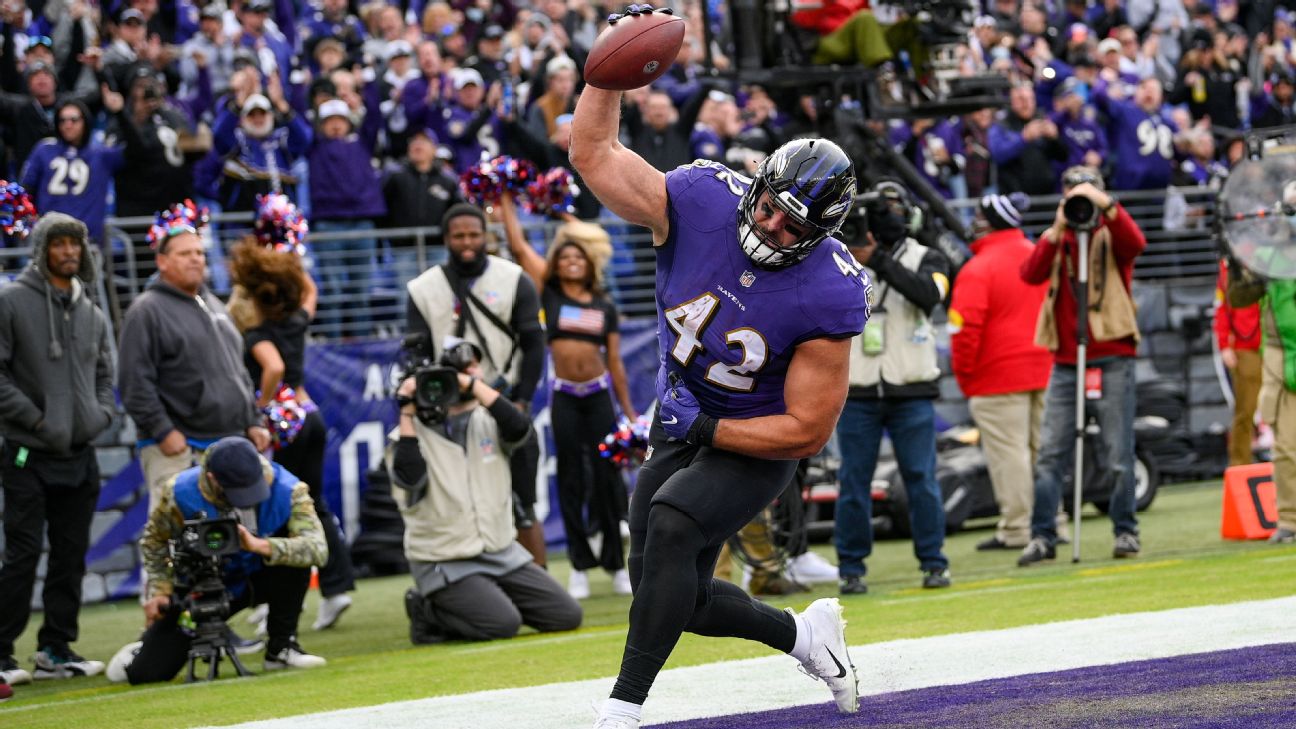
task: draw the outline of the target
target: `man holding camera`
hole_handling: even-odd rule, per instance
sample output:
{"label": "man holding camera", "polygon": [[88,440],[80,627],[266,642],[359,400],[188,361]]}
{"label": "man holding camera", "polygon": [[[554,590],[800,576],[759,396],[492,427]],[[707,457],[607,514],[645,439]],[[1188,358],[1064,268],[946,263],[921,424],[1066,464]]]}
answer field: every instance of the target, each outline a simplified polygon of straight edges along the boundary
{"label": "man holding camera", "polygon": [[181,598],[193,585],[178,584],[177,561],[172,555],[188,521],[236,516],[240,552],[221,558],[222,581],[229,598],[231,614],[254,604],[268,603],[268,636],[265,670],[325,666],[325,659],[306,653],[296,641],[297,624],[310,579],[310,567],[327,563],[327,544],[307,485],[281,466],[265,460],[248,439],[227,436],[208,448],[200,465],[179,473],[164,489],[157,507],[151,513],[140,544],[148,580],[143,608],[148,626],[141,643],[128,645],[115,656],[107,671],[109,679],[137,684],[171,680],[187,661],[193,635]]}
{"label": "man holding camera", "polygon": [[866,593],[864,560],[871,554],[873,540],[871,486],[884,430],[888,433],[905,486],[914,545],[926,588],[949,587],[948,560],[942,551],[945,529],[943,498],[935,476],[936,456],[933,400],[939,395],[935,334],[929,316],[949,291],[949,264],[944,255],[910,237],[915,227],[915,207],[907,190],[894,180],[879,181],[866,196],[868,230],[863,241],[850,242],[850,250],[876,283],[872,314],[862,333],[852,343],[850,354],[849,394],[837,427],[841,459],[841,490],[837,504],[836,539],[842,595]]}
{"label": "man holding camera", "polygon": [[405,523],[405,551],[416,586],[405,594],[412,643],[434,643],[449,639],[484,640],[513,637],[523,623],[543,632],[576,629],[583,619],[580,606],[557,581],[532,561],[530,553],[514,537],[508,457],[532,433],[527,416],[483,380],[482,350],[471,342],[450,340],[442,350],[438,367],[426,367],[405,378],[396,393],[400,407],[399,437],[390,460],[391,482],[405,493],[397,497]]}
{"label": "man holding camera", "polygon": [[[485,213],[475,205],[463,203],[452,205],[442,218],[441,230],[450,257],[446,263],[429,269],[408,283],[407,334],[424,335],[431,348],[429,354],[434,361],[442,354],[437,344],[448,336],[472,342],[482,350],[481,377],[495,389],[503,392],[525,415],[539,382],[544,358],[544,337],[539,318],[539,297],[534,285],[518,265],[487,253],[487,226]],[[511,479],[514,496],[518,539],[530,552],[538,565],[545,565],[545,547],[542,524],[536,519],[534,509],[539,452],[538,442],[533,438],[512,452]]]}
{"label": "man holding camera", "polygon": [[[1075,407],[1085,407],[1099,425],[1103,456],[1096,460],[1115,472],[1109,511],[1115,534],[1113,557],[1136,557],[1140,550],[1135,505],[1134,459],[1135,357],[1139,335],[1131,289],[1133,265],[1146,246],[1146,239],[1131,216],[1104,189],[1103,179],[1095,168],[1081,166],[1068,169],[1062,177],[1063,195],[1052,226],[1041,236],[1031,256],[1021,266],[1021,277],[1029,284],[1049,283],[1048,293],[1038,315],[1035,343],[1054,353],[1054,363],[1047,391],[1038,460],[1035,469],[1035,491],[1031,522],[1031,539],[1018,559],[1019,567],[1056,558],[1057,516],[1063,481],[1072,468],[1075,455]],[[1085,315],[1087,330],[1087,359],[1085,373],[1077,372],[1078,313],[1076,296],[1078,257],[1077,229],[1089,229],[1088,300]],[[1086,403],[1075,403],[1077,377],[1085,377]]]}

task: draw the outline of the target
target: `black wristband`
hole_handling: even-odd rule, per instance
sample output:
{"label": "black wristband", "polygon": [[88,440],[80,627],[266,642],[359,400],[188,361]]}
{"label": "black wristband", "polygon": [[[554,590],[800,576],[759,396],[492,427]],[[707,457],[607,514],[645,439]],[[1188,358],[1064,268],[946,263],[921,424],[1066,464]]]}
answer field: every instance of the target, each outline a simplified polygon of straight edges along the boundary
{"label": "black wristband", "polygon": [[693,445],[711,447],[713,442],[719,419],[700,413],[691,426],[686,436],[685,441]]}

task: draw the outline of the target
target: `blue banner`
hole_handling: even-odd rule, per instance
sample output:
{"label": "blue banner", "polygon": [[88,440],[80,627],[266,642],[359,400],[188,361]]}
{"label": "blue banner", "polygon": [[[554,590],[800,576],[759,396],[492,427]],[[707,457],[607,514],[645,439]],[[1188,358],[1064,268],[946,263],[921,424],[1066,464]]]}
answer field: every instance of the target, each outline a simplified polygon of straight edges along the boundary
{"label": "blue banner", "polygon": [[[356,343],[311,345],[306,348],[305,387],[319,405],[329,433],[322,491],[332,511],[340,517],[349,542],[359,533],[360,506],[369,470],[380,466],[388,435],[397,425],[397,408],[391,395],[396,385],[399,339]],[[549,506],[556,503],[556,470],[549,414],[549,386],[539,387],[532,404],[533,421],[540,439],[541,456],[538,480],[536,514],[544,522],[546,539],[551,547],[563,547],[565,540],[559,512]],[[622,357],[627,369],[632,401],[641,412],[652,402],[658,358],[655,320],[634,320],[621,323]]]}

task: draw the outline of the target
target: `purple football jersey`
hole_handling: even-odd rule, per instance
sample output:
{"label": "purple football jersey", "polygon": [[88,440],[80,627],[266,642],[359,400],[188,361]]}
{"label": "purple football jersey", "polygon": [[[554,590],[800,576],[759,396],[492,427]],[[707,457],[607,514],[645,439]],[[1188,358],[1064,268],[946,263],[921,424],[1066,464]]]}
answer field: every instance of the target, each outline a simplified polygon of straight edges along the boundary
{"label": "purple football jersey", "polygon": [[758,268],[742,250],[738,235],[738,204],[751,180],[717,163],[701,160],[666,173],[670,230],[668,240],[657,249],[656,281],[661,358],[674,370],[679,372],[707,415],[725,418],[746,418],[785,413],[784,382],[796,345],[813,338],[849,338],[860,333],[868,316],[868,278],[841,242],[828,237],[800,262],[778,270]]}

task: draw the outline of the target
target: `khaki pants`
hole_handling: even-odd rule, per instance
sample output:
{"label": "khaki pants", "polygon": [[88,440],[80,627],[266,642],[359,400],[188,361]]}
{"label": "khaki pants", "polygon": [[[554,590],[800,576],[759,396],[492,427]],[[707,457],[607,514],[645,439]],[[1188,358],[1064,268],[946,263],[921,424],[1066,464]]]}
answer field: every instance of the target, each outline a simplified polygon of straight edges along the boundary
{"label": "khaki pants", "polygon": [[1274,431],[1273,457],[1279,528],[1296,531],[1296,394],[1285,387],[1281,351],[1280,347],[1272,347],[1273,354],[1265,353],[1260,398],[1260,416]]}
{"label": "khaki pants", "polygon": [[984,452],[1000,514],[995,536],[1003,543],[1015,547],[1024,546],[1031,537],[1030,520],[1034,496],[1033,468],[1039,443],[1040,428],[1045,398],[1045,389],[1023,392],[969,398],[969,408],[979,430],[981,446]]}
{"label": "khaki pants", "polygon": [[1238,365],[1230,370],[1234,392],[1235,406],[1229,443],[1229,466],[1249,465],[1253,461],[1252,446],[1254,435],[1254,418],[1261,388],[1262,372],[1262,359],[1259,350],[1235,350]]}
{"label": "khaki pants", "polygon": [[157,506],[165,486],[174,476],[196,464],[200,453],[191,447],[174,456],[164,455],[158,445],[148,445],[139,451],[140,464],[149,490],[149,513]]}
{"label": "khaki pants", "polygon": [[[158,445],[149,445],[139,450],[139,458],[149,492],[148,510],[150,514],[157,507],[165,486],[174,476],[196,464],[200,452],[190,448],[174,456],[164,455]],[[146,590],[141,588],[140,599],[142,604],[146,599]],[[143,575],[144,585],[148,584],[149,576],[146,570]]]}

